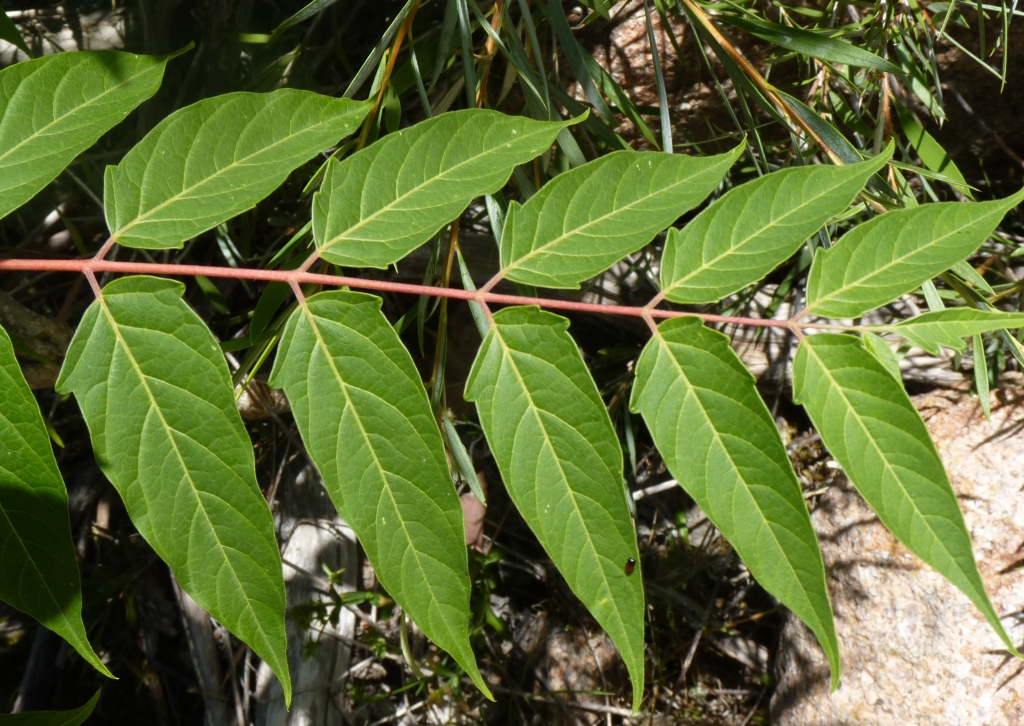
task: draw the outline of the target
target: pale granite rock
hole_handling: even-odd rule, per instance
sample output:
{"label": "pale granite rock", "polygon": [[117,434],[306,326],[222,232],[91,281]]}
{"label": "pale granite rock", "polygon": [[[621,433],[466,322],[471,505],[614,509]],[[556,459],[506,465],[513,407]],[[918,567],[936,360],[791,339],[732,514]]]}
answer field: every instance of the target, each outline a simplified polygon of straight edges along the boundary
{"label": "pale granite rock", "polygon": [[[812,517],[822,544],[843,658],[843,679],[840,688],[829,697],[827,661],[809,630],[791,616],[785,625],[776,662],[778,685],[772,703],[773,722],[779,726],[912,725],[1009,726],[1024,724],[1024,664],[1007,654],[998,638],[966,597],[907,551],[882,526],[844,478],[820,499]],[[998,613],[1017,644],[1024,638],[1024,429],[1024,387],[1017,383],[993,396],[991,422],[986,421],[976,400],[957,390],[914,397],[947,467],[973,539],[982,576]]]}

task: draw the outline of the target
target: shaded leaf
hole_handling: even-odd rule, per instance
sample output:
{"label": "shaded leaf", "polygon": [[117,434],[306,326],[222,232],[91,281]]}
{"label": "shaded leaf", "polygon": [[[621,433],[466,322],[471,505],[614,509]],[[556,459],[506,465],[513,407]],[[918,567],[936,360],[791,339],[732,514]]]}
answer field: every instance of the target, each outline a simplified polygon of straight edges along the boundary
{"label": "shaded leaf", "polygon": [[1008,211],[1024,200],[1024,190],[1006,199],[989,202],[956,202],[931,204],[888,212],[856,227],[845,235],[831,249],[819,251],[813,261],[807,287],[807,312],[821,317],[854,318],[883,305],[914,289],[968,256],[984,242]]}
{"label": "shaded leaf", "polygon": [[869,351],[896,380],[902,383],[902,373],[900,368],[898,359],[890,346],[881,338],[873,333],[866,331],[862,331],[861,334],[865,349]]}
{"label": "shaded leaf", "polygon": [[726,15],[720,15],[716,17],[755,36],[791,51],[828,62],[875,69],[889,73],[901,73],[900,67],[865,49],[842,40],[799,28],[786,26],[779,24],[748,17],[742,18]]}
{"label": "shaded leaf", "polygon": [[729,337],[705,327],[697,318],[677,318],[661,323],[639,359],[630,408],[641,413],[671,473],[733,546],[758,582],[812,628],[825,651],[832,669],[832,688],[838,685],[840,673],[839,648],[826,586],[823,560],[800,487],[775,424],[755,388],[755,380],[729,346]]}
{"label": "shaded leaf", "polygon": [[383,268],[400,259],[429,239],[440,227],[459,215],[475,197],[496,192],[505,184],[516,166],[532,159],[550,147],[560,129],[580,119],[559,123],[535,121],[524,117],[514,117],[487,110],[472,109],[444,114],[387,136],[341,162],[331,161],[320,191],[314,196],[313,211],[314,239],[324,258],[338,265]]}
{"label": "shaded leaf", "polygon": [[336,291],[313,295],[289,317],[270,380],[272,386],[285,388],[301,434],[340,515],[355,531],[382,585],[434,643],[452,654],[486,696],[491,695],[479,672],[468,637],[470,585],[462,510],[451,477],[439,430],[413,360],[380,310],[382,299],[368,294]]}
{"label": "shaded leaf", "polygon": [[6,13],[0,8],[0,39],[12,44],[18,48],[30,59],[34,56],[26,44],[21,32]]}
{"label": "shaded leaf", "polygon": [[284,182],[290,172],[356,129],[370,108],[370,103],[332,98],[306,91],[283,88],[266,94],[232,93],[206,99],[179,110],[164,119],[115,166],[106,168],[104,199],[106,220],[112,236],[122,245],[139,248],[157,249],[182,247],[183,242],[254,206]]}
{"label": "shaded leaf", "polygon": [[123,120],[133,109],[156,92],[161,82],[167,57],[143,56],[115,51],[89,51],[64,53],[19,63],[0,71],[0,218],[21,206],[51,181],[82,152],[92,146],[100,136]]}
{"label": "shaded leaf", "polygon": [[57,384],[58,392],[74,392],[89,429],[97,462],[118,491],[136,528],[173,572],[184,591],[268,663],[281,680],[287,702],[291,691],[286,652],[284,620],[285,598],[282,570],[272,516],[256,482],[252,445],[239,416],[226,363],[213,334],[181,299],[185,287],[178,282],[148,277],[127,277],[111,283],[87,310],[73,338]]}
{"label": "shaded leaf", "polygon": [[795,399],[804,406],[828,449],[884,525],[912,552],[939,572],[971,599],[1011,652],[1017,653],[986,593],[973,554],[970,537],[942,463],[922,419],[899,382],[852,335],[818,334],[805,339],[798,349],[793,366]]}
{"label": "shaded leaf", "polygon": [[687,211],[701,202],[719,183],[743,148],[738,146],[734,151],[711,157],[694,157],[653,152],[618,151],[555,177],[523,205],[510,202],[502,235],[501,256],[505,276],[518,282],[552,288],[577,288],[580,282],[600,273],[627,255],[638,250]]}
{"label": "shaded leaf", "polygon": [[889,329],[930,353],[937,356],[940,352],[939,347],[943,346],[961,352],[965,346],[964,339],[982,333],[1024,326],[1024,313],[1011,313],[965,308],[952,308],[923,314],[901,322]]}
{"label": "shaded leaf", "polygon": [[71,532],[67,493],[53,454],[48,433],[37,403],[21,371],[8,334],[0,327],[0,600],[28,614],[69,642],[84,659],[105,675],[113,677],[89,644],[81,615],[82,601],[78,563]]}
{"label": "shaded leaf", "polygon": [[0,714],[0,726],[80,726],[92,713],[100,698],[100,691],[97,691],[87,703],[77,709],[61,712],[46,711],[40,712],[28,712],[13,714]]}
{"label": "shaded leaf", "polygon": [[871,176],[887,162],[892,152],[892,147],[874,158],[857,164],[842,166],[808,166],[778,171],[734,188],[702,212],[683,229],[670,229],[664,250],[661,271],[662,288],[667,299],[681,303],[703,303],[714,302],[762,278],[795,253],[805,241],[830,219],[846,210]]}
{"label": "shaded leaf", "polygon": [[612,638],[623,657],[633,683],[634,709],[639,706],[644,684],[644,611],[642,579],[639,574],[627,575],[624,568],[629,558],[640,561],[636,538],[624,488],[622,452],[606,408],[572,338],[567,334],[568,320],[533,307],[511,307],[496,313],[467,380],[465,398],[476,402],[481,424],[511,499],[573,591]]}

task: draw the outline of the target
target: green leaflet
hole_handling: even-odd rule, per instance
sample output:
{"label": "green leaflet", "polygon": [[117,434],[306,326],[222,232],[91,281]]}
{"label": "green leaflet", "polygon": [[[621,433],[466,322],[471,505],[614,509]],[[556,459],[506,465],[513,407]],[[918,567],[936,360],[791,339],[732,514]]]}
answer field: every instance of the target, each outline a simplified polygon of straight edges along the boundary
{"label": "green leaflet", "polygon": [[181,299],[185,287],[177,282],[149,277],[127,277],[106,285],[100,298],[87,309],[72,341],[56,387],[61,393],[74,392],[89,429],[97,462],[118,491],[134,524],[160,557],[169,565],[183,589],[270,665],[281,681],[287,702],[291,694],[284,628],[285,592],[272,515],[256,483],[252,445],[237,412],[229,372],[216,340],[195,313]]}
{"label": "green leaflet", "polygon": [[432,641],[453,655],[485,695],[492,697],[477,667],[468,636],[470,588],[462,509],[452,482],[441,436],[412,358],[380,310],[381,298],[351,291],[316,294],[294,312],[285,327],[270,384],[285,389],[302,436],[340,515],[354,530],[384,587]]}
{"label": "green leaflet", "polygon": [[972,551],[971,540],[941,460],[921,418],[901,385],[857,339],[849,335],[817,334],[802,341],[793,364],[795,400],[805,408],[827,447],[883,524],[915,554],[949,580],[972,600],[1012,653],[1017,654],[986,593]]}
{"label": "green leaflet", "polygon": [[670,229],[666,242],[661,269],[662,288],[666,298],[674,302],[695,304],[714,302],[762,278],[791,256],[832,217],[845,211],[869,178],[887,162],[893,152],[891,146],[881,154],[867,161],[847,166],[807,166],[775,172],[734,188],[702,212],[683,229]]}
{"label": "green leaflet", "polygon": [[331,160],[320,191],[313,198],[313,227],[316,243],[324,259],[339,265],[383,268],[408,254],[432,236],[443,225],[458,216],[476,196],[495,193],[505,184],[515,167],[530,160],[549,148],[560,130],[583,119],[554,123],[509,116],[488,110],[472,109],[447,113],[392,134],[340,162]]}
{"label": "green leaflet", "polygon": [[898,359],[889,344],[877,335],[865,330],[861,330],[861,336],[865,349],[873,355],[882,365],[898,382],[902,383],[902,372],[900,368]]}
{"label": "green leaflet", "polygon": [[123,120],[135,107],[154,94],[160,85],[168,57],[143,56],[114,51],[89,51],[64,53],[19,63],[0,71],[0,219],[24,204],[51,181],[82,152],[92,146],[100,136]]}
{"label": "green leaflet", "polygon": [[100,691],[97,691],[87,703],[77,709],[63,712],[28,712],[9,715],[0,713],[0,726],[80,726],[92,713],[99,699]]}
{"label": "green leaflet", "polygon": [[818,251],[812,264],[807,290],[808,303],[805,312],[821,317],[854,318],[881,306],[914,289],[968,256],[984,242],[1008,211],[1024,199],[1024,190],[999,201],[937,203],[888,212],[856,227],[845,235],[831,249]]}
{"label": "green leaflet", "polygon": [[89,644],[81,615],[82,600],[78,564],[71,533],[67,495],[38,405],[23,376],[7,333],[0,327],[0,600],[30,615],[69,642],[84,659],[105,675],[113,677]]}
{"label": "green leaflet", "polygon": [[510,203],[502,235],[501,259],[505,277],[523,283],[552,288],[578,288],[580,282],[602,272],[625,256],[638,250],[687,211],[697,205],[714,189],[744,148],[740,146],[730,152],[714,157],[693,157],[653,152],[618,151],[555,177],[524,204]]}
{"label": "green leaflet", "polygon": [[839,648],[826,585],[823,560],[801,490],[775,424],[755,388],[755,380],[729,346],[729,337],[705,327],[696,318],[677,318],[661,323],[639,359],[630,407],[641,413],[671,473],[734,547],[757,581],[813,629],[831,664],[833,689],[838,685],[840,673]]}
{"label": "green leaflet", "polygon": [[897,334],[934,355],[939,355],[939,346],[944,346],[953,350],[962,351],[966,345],[964,339],[982,333],[1024,326],[1024,313],[1010,313],[964,308],[952,308],[923,314],[889,327],[888,330]]}
{"label": "green leaflet", "polygon": [[7,14],[0,8],[0,39],[4,40],[14,45],[21,50],[31,59],[33,55],[26,43],[20,31]]}
{"label": "green leaflet", "polygon": [[716,17],[755,36],[797,53],[829,62],[875,69],[889,73],[901,74],[900,68],[879,56],[851,43],[797,27],[792,27],[747,17],[740,18],[723,14]]}
{"label": "green leaflet", "polygon": [[112,236],[121,244],[137,248],[158,249],[182,247],[183,242],[254,206],[281,184],[294,169],[356,129],[370,108],[369,103],[332,98],[306,91],[281,89],[266,94],[232,93],[205,99],[175,112],[161,122],[114,167],[107,167],[104,186],[105,217]]}
{"label": "green leaflet", "polygon": [[635,533],[623,486],[622,453],[606,408],[572,338],[567,334],[568,320],[533,307],[511,307],[496,313],[466,383],[465,399],[476,402],[481,424],[512,500],[574,592],[604,628],[620,650],[632,680],[635,710],[642,699],[644,683],[644,606],[641,573],[627,575],[624,568],[629,558],[639,559]]}

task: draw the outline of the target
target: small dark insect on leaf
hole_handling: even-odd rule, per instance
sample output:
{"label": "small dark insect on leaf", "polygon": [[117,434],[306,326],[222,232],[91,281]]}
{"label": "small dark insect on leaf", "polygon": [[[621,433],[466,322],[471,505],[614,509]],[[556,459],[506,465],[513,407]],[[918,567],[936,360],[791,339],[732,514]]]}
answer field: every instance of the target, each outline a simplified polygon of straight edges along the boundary
{"label": "small dark insect on leaf", "polygon": [[632,574],[635,570],[636,566],[636,560],[633,558],[629,558],[625,565],[625,573],[627,576]]}

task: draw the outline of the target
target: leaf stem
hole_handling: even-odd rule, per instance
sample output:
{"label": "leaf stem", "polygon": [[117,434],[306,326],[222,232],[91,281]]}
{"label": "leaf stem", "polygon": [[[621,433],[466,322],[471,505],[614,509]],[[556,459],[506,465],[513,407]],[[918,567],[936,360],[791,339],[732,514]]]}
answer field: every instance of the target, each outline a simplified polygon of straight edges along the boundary
{"label": "leaf stem", "polygon": [[301,304],[304,300],[299,284],[311,284],[405,294],[424,295],[478,302],[486,309],[489,304],[530,306],[535,305],[548,309],[634,317],[653,320],[681,317],[698,317],[709,323],[731,324],[755,327],[840,329],[849,330],[850,326],[837,326],[831,323],[801,323],[795,320],[765,319],[685,311],[672,311],[653,308],[650,304],[643,306],[612,305],[551,298],[541,298],[488,292],[486,286],[478,291],[308,272],[301,270],[274,270],[194,265],[81,259],[43,259],[17,258],[0,260],[0,271],[45,272],[69,272],[85,274],[91,285],[95,283],[94,273],[110,273],[239,279],[290,284]]}

